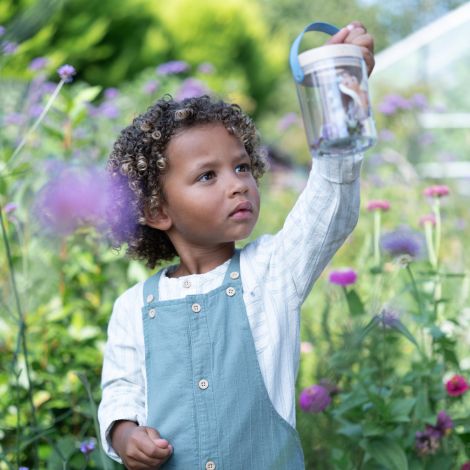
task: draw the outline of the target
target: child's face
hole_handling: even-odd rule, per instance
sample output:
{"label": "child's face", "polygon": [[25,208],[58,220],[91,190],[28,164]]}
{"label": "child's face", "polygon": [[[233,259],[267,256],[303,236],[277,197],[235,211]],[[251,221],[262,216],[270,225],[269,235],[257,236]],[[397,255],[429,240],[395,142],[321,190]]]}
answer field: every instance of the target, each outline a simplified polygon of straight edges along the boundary
{"label": "child's face", "polygon": [[165,200],[160,208],[168,220],[168,227],[166,231],[177,251],[179,247],[188,246],[209,248],[246,238],[252,231],[258,218],[260,201],[257,184],[251,172],[251,165],[249,157],[242,143],[234,136],[230,134],[222,124],[206,124],[187,129],[172,137],[167,148],[167,154],[169,162],[168,170],[163,179],[163,191]]}

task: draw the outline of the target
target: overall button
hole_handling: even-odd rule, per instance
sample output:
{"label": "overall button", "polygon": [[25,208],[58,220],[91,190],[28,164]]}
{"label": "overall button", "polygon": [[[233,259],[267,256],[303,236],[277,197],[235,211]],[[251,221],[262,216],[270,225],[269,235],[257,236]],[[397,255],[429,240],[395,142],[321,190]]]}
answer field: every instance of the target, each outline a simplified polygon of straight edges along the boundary
{"label": "overall button", "polygon": [[154,296],[151,294],[149,294],[146,299],[147,301],[147,303],[149,303],[153,301],[154,300]]}
{"label": "overall button", "polygon": [[230,275],[231,279],[235,279],[234,280],[239,278],[239,276],[240,276],[238,272],[234,271],[235,272],[231,272]]}
{"label": "overall button", "polygon": [[201,379],[198,383],[198,385],[201,390],[205,390],[207,389],[209,385],[207,380],[205,379]]}
{"label": "overall button", "polygon": [[186,288],[190,288],[191,286],[191,282],[189,280],[185,280],[183,283],[183,287]]}
{"label": "overall button", "polygon": [[236,291],[235,288],[231,287],[228,287],[226,290],[226,294],[231,297],[235,295]]}
{"label": "overall button", "polygon": [[156,310],[153,308],[152,307],[149,311],[149,316],[150,318],[154,318],[156,315]]}
{"label": "overall button", "polygon": [[201,306],[197,303],[192,304],[192,308],[191,306],[193,312],[198,313],[201,311]]}
{"label": "overall button", "polygon": [[215,470],[216,468],[215,462],[211,461],[208,461],[205,466],[206,470]]}

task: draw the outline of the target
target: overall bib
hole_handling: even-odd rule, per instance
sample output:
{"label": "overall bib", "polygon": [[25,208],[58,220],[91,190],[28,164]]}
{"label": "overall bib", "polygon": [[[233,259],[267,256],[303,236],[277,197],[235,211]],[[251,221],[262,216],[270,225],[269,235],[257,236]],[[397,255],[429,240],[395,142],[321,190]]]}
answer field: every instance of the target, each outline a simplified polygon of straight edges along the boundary
{"label": "overall bib", "polygon": [[182,299],[159,301],[158,288],[161,270],[144,283],[143,321],[147,383],[147,425],[156,428],[173,446],[174,452],[163,468],[182,470],[304,470],[303,454],[297,431],[277,413],[270,400],[261,373],[244,302],[240,272],[239,252],[236,251],[230,263],[222,285],[206,294],[200,295],[189,295]]}

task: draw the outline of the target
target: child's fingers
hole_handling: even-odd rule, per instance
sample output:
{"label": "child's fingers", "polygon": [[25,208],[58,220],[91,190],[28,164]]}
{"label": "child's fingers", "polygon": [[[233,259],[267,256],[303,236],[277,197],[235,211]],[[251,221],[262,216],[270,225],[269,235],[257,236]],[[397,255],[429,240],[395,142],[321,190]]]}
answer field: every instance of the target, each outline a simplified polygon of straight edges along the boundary
{"label": "child's fingers", "polygon": [[343,44],[351,31],[351,29],[347,29],[350,27],[345,27],[341,29],[326,42],[326,44]]}

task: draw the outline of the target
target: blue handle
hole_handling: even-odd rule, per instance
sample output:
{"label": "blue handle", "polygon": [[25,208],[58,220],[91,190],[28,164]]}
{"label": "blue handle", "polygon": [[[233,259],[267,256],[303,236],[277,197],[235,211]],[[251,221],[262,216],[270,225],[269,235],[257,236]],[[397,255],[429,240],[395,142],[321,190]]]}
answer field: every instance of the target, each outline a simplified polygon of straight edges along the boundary
{"label": "blue handle", "polygon": [[337,27],[328,23],[320,22],[315,22],[305,27],[305,28],[294,41],[291,47],[290,52],[290,65],[292,73],[296,82],[301,83],[304,78],[304,74],[298,60],[298,54],[299,46],[304,34],[309,31],[315,31],[322,32],[327,34],[332,35],[336,34],[339,30]]}

